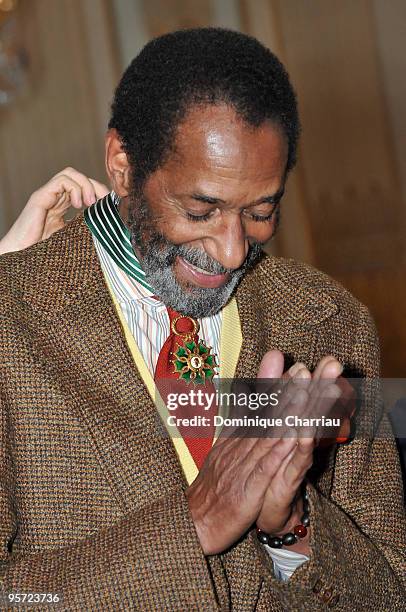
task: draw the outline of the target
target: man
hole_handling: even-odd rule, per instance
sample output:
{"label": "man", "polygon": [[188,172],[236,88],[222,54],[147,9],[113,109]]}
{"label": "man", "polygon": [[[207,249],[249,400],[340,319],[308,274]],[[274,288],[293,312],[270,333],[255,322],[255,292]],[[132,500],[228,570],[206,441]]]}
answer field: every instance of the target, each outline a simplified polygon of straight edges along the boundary
{"label": "man", "polygon": [[[281,378],[285,360],[295,364],[287,374],[296,381],[335,380],[343,369],[369,377],[378,377],[378,350],[374,328],[366,309],[333,281],[304,265],[261,255],[261,246],[273,236],[287,176],[294,164],[299,127],[295,97],[287,76],[277,59],[255,40],[238,33],[213,28],[172,33],[149,43],[126,71],[116,91],[106,143],[106,167],[113,191],[50,239],[20,253],[8,254],[1,259],[1,380],[2,424],[0,520],[3,589],[8,592],[60,594],[64,609],[251,610],[364,609],[366,600],[378,610],[404,609],[405,534],[400,475],[395,446],[373,400],[368,394],[355,420],[364,434],[347,445],[316,453],[313,437],[220,438],[210,451],[180,435],[172,440],[163,435],[156,408],[164,418],[166,409],[156,392],[161,380],[176,374],[165,350],[176,339],[179,358],[200,325],[200,336],[188,344],[217,355],[221,377]],[[293,395],[304,411],[312,393],[304,388]],[[192,330],[180,330],[179,320],[192,322]],[[188,363],[185,374],[202,372]],[[299,493],[306,476],[305,498]]]}

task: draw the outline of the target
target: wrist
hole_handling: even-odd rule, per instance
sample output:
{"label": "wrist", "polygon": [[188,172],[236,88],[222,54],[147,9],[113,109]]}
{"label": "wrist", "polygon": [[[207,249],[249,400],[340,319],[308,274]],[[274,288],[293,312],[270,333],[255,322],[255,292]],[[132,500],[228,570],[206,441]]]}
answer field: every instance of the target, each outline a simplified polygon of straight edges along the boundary
{"label": "wrist", "polygon": [[10,245],[6,235],[5,237],[0,240],[0,255],[10,252],[14,250],[16,250],[11,247],[14,245]]}
{"label": "wrist", "polygon": [[278,537],[282,538],[285,534],[289,532],[293,532],[295,526],[299,525],[301,521],[300,521],[302,514],[295,509],[291,514],[289,518],[285,524],[280,530],[272,532],[272,536]]}
{"label": "wrist", "polygon": [[257,519],[256,524],[257,529],[266,533],[273,537],[281,537],[286,533],[293,530],[294,526],[298,525],[303,514],[303,504],[301,498],[296,498],[295,500],[288,509],[288,513],[279,512],[278,515],[284,515],[284,522],[276,522],[276,516],[274,515],[264,516],[262,515]]}
{"label": "wrist", "polygon": [[24,249],[25,247],[19,236],[18,228],[15,223],[7,233],[0,241],[0,254],[5,254],[5,253],[18,251]]}
{"label": "wrist", "polygon": [[309,548],[308,544],[309,540],[310,512],[309,500],[305,489],[303,489],[303,497],[297,498],[288,518],[280,531],[273,530],[272,532],[263,531],[261,527],[257,524],[257,537],[260,542],[273,548],[281,548],[285,546],[296,552],[309,553]]}
{"label": "wrist", "polygon": [[[302,521],[304,515],[303,506],[303,500],[299,499],[292,513],[283,530],[282,530],[274,535],[281,538],[288,533],[295,533],[295,527],[303,524]],[[309,556],[310,552],[309,542],[310,540],[310,525],[305,521],[307,523],[305,536],[297,538],[297,540],[294,544],[287,546],[283,545],[283,549],[290,550],[293,552],[303,554]]]}

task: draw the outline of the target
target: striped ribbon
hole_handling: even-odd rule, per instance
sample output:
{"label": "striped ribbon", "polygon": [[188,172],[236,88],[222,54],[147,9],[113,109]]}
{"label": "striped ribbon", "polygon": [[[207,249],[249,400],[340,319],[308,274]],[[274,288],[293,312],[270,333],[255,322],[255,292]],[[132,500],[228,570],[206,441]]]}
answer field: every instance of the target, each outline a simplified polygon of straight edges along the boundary
{"label": "striped ribbon", "polygon": [[145,278],[145,272],[143,271],[139,261],[134,252],[131,242],[131,233],[122,220],[118,210],[120,199],[114,191],[113,191],[85,210],[84,215],[85,222],[89,229],[96,237],[113,260],[124,272],[137,281],[149,291],[153,291],[151,287],[147,282]]}

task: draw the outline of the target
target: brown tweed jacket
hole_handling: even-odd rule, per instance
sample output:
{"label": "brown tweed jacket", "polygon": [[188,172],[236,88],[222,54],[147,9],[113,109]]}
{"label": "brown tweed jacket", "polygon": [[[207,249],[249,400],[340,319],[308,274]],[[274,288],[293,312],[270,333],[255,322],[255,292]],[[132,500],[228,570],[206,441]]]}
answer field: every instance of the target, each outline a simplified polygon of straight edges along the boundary
{"label": "brown tweed jacket", "polygon": [[[316,457],[316,470],[310,490],[312,523],[311,560],[299,568],[286,584],[273,577],[272,563],[251,532],[227,553],[205,559],[199,544],[184,496],[186,485],[171,441],[162,436],[154,407],[132,359],[102,275],[90,235],[81,216],[48,240],[23,252],[8,254],[0,258],[0,575],[4,592],[61,593],[63,610],[211,610],[258,611],[363,610],[367,606],[380,611],[405,610],[405,562],[406,540],[398,459],[391,439],[360,439],[338,449]],[[244,280],[237,292],[244,341],[236,373],[255,376],[262,355],[269,348],[279,348],[292,360],[301,360],[312,368],[323,355],[332,353],[351,370],[370,377],[378,376],[378,350],[374,328],[367,311],[335,282],[305,265],[268,256]],[[372,404],[364,406],[359,417],[371,431],[381,417]]]}

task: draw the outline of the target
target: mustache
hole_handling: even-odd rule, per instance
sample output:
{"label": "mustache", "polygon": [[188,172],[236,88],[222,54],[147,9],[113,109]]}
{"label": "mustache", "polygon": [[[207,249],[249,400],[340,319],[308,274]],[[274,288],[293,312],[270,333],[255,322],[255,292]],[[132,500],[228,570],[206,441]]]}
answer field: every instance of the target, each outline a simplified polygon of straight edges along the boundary
{"label": "mustache", "polygon": [[211,274],[224,274],[233,272],[233,270],[225,267],[202,250],[182,245],[179,246],[173,245],[173,261],[178,256],[182,257],[187,262],[202,269]]}
{"label": "mustache", "polygon": [[246,258],[239,268],[227,268],[210,256],[203,250],[185,246],[186,245],[178,245],[168,244],[168,249],[165,258],[165,265],[170,266],[175,262],[176,257],[180,256],[187,262],[211,274],[225,274],[234,275],[238,273],[244,272],[256,263],[262,251],[262,245],[256,242],[250,245]]}

